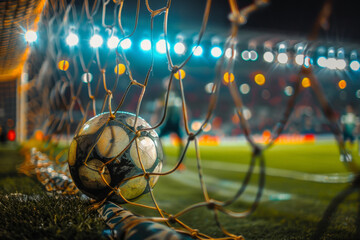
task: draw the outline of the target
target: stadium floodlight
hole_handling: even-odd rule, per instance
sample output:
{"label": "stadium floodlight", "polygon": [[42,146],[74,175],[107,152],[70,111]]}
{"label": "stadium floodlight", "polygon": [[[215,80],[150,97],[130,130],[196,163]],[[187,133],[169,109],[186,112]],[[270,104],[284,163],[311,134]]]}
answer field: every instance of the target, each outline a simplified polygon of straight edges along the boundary
{"label": "stadium floodlight", "polygon": [[227,48],[225,52],[226,59],[227,57],[228,59],[232,57],[235,58],[237,54],[236,49],[235,51],[235,48],[233,52],[232,48]]}
{"label": "stadium floodlight", "polygon": [[288,61],[288,55],[285,53],[279,53],[277,57],[277,61],[282,64],[286,64]]}
{"label": "stadium floodlight", "polygon": [[355,60],[351,61],[350,65],[350,69],[353,71],[359,71],[360,67],[360,65],[359,61]]}
{"label": "stadium floodlight", "polygon": [[274,61],[274,54],[270,51],[268,51],[264,53],[263,58],[266,62],[271,63]]}
{"label": "stadium floodlight", "polygon": [[66,42],[68,46],[73,47],[71,46],[76,46],[78,44],[79,40],[78,36],[76,34],[72,33],[70,33],[66,38]]}
{"label": "stadium floodlight", "polygon": [[115,36],[111,36],[107,41],[107,45],[109,49],[113,49],[117,48],[118,45],[120,40],[119,39],[119,38]]}
{"label": "stadium floodlight", "polygon": [[85,83],[90,83],[92,81],[93,77],[93,75],[89,72],[85,73],[81,76],[81,78],[82,82]]}
{"label": "stadium floodlight", "polygon": [[166,53],[166,49],[170,47],[169,43],[168,43],[163,39],[159,40],[156,44],[156,49],[158,53],[162,54]]}
{"label": "stadium floodlight", "polygon": [[37,34],[36,32],[32,30],[28,30],[25,34],[24,38],[25,37],[26,42],[31,43],[35,42],[37,39]]}
{"label": "stadium floodlight", "polygon": [[245,95],[249,93],[250,92],[250,88],[249,84],[245,83],[244,83],[240,85],[239,89],[241,93]]}
{"label": "stadium floodlight", "polygon": [[287,86],[284,88],[284,92],[286,96],[292,96],[294,92],[294,90],[292,86]]}
{"label": "stadium floodlight", "polygon": [[336,68],[340,70],[344,70],[346,67],[346,61],[343,59],[337,59],[336,64]]}
{"label": "stadium floodlight", "polygon": [[241,54],[242,59],[245,61],[251,60],[250,59],[250,52],[248,50],[244,50]]}
{"label": "stadium floodlight", "polygon": [[174,49],[175,53],[181,55],[182,53],[183,55],[186,50],[186,48],[184,44],[185,43],[179,42],[175,44]]}
{"label": "stadium floodlight", "polygon": [[222,55],[222,51],[220,47],[216,46],[211,49],[211,54],[214,58],[218,58]]}
{"label": "stadium floodlight", "polygon": [[90,46],[94,48],[96,48],[101,47],[103,43],[103,39],[100,35],[96,34],[94,34],[90,39]]}
{"label": "stadium floodlight", "polygon": [[327,68],[331,69],[332,70],[336,69],[337,64],[337,60],[333,57],[329,58],[328,57],[326,64]]}
{"label": "stadium floodlight", "polygon": [[132,44],[132,41],[128,38],[124,39],[120,42],[120,44],[121,48],[125,50],[130,48]]}
{"label": "stadium floodlight", "polygon": [[311,66],[313,62],[312,58],[308,57],[310,56],[306,56],[305,55],[303,64],[305,68],[309,68]]}
{"label": "stadium floodlight", "polygon": [[149,39],[145,39],[141,41],[140,46],[143,51],[147,51],[151,50],[151,41]]}
{"label": "stadium floodlight", "polygon": [[323,56],[322,56],[318,58],[317,61],[317,65],[324,68],[325,67],[326,67],[327,62],[327,58]]}
{"label": "stadium floodlight", "polygon": [[201,46],[194,46],[192,50],[195,57],[196,56],[201,56],[203,52],[203,50]]}
{"label": "stadium floodlight", "polygon": [[297,54],[295,58],[295,60],[296,64],[300,65],[300,66],[304,64],[304,55],[302,54]]}
{"label": "stadium floodlight", "polygon": [[360,90],[359,88],[356,92],[356,97],[360,99]]}
{"label": "stadium floodlight", "polygon": [[249,53],[250,60],[255,61],[258,59],[258,55],[256,51],[255,50],[251,50]]}

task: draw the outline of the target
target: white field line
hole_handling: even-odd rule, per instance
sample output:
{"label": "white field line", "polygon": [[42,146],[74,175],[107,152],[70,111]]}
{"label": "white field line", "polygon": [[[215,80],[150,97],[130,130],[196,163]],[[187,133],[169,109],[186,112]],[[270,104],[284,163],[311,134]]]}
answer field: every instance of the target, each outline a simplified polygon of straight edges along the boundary
{"label": "white field line", "polygon": [[[322,183],[347,183],[352,181],[355,176],[351,173],[335,173],[319,174],[296,171],[291,170],[281,169],[266,167],[265,171],[267,176],[279,177],[293,179],[298,180],[315,182]],[[209,169],[223,171],[227,171],[244,173],[247,172],[249,166],[247,164],[233,163],[224,162],[208,160],[202,159],[202,167],[205,169]],[[192,158],[185,158],[185,165],[192,166],[192,167],[196,166],[196,159]],[[254,173],[259,173],[259,167],[255,165]]]}
{"label": "white field line", "polygon": [[[242,183],[240,178],[238,182],[229,180],[222,179],[212,176],[207,175],[203,176],[207,188],[210,193],[214,193],[220,196],[223,196],[229,199],[234,196],[240,188]],[[166,176],[185,185],[189,187],[201,189],[198,173],[194,171],[188,169],[180,172],[175,172]],[[286,193],[276,191],[264,188],[262,196],[261,201],[267,201],[272,199],[283,200],[293,199],[296,198],[294,195],[290,195]],[[254,200],[258,190],[257,186],[249,183],[246,189],[239,199],[240,200],[245,202],[252,203]]]}

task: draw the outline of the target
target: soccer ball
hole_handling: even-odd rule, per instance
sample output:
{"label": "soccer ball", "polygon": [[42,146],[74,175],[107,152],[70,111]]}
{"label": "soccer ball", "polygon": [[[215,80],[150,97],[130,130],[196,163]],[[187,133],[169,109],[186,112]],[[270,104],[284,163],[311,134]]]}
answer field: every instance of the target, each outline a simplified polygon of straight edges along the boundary
{"label": "soccer ball", "polygon": [[[149,173],[157,173],[161,172],[164,156],[160,140],[155,130],[139,131],[138,136],[135,131],[152,127],[143,119],[139,116],[134,127],[136,115],[126,112],[117,112],[112,120],[109,113],[102,113],[92,118],[85,123],[74,138],[70,146],[68,158],[69,170],[75,184],[84,194],[99,201],[106,199],[119,203],[125,203],[121,195],[128,201],[133,201],[149,191],[149,187],[154,187],[158,179],[159,175],[151,175],[148,182],[144,176],[137,177],[124,181],[127,178],[144,173],[142,167]],[[120,190],[121,194],[116,194],[117,190]]]}

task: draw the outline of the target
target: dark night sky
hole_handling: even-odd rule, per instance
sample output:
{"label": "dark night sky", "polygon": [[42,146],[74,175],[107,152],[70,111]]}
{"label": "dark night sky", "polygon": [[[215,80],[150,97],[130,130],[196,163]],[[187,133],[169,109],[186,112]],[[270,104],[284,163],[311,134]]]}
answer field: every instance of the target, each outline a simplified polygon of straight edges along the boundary
{"label": "dark night sky", "polygon": [[[251,15],[243,29],[269,32],[275,34],[277,33],[297,36],[302,38],[306,38],[311,30],[325,0],[270,0],[269,4]],[[351,42],[355,43],[360,42],[360,7],[356,6],[354,0],[332,0],[333,4],[332,13],[329,19],[329,29],[320,31],[320,36],[323,40],[330,41],[336,41]],[[169,16],[169,22],[168,29],[176,32],[183,31],[195,32],[199,30],[202,20],[204,10],[206,4],[206,0],[172,0]],[[207,31],[211,31],[211,27],[228,30],[230,24],[228,18],[230,11],[228,0],[212,0],[212,4]],[[128,18],[128,25],[133,26],[135,12],[137,0],[125,1],[123,11],[124,19]],[[152,9],[159,9],[166,5],[167,0],[150,0],[149,2]],[[141,15],[145,15],[149,20],[149,13],[146,8],[143,0],[141,0]],[[252,0],[237,0],[240,9],[252,3]],[[162,22],[157,18],[163,18],[163,15],[157,17],[155,21],[162,29]],[[147,28],[149,23],[144,23]],[[141,22],[145,18],[140,17]],[[81,0],[77,3],[81,4]]]}
{"label": "dark night sky", "polygon": [[[272,0],[269,5],[251,15],[247,23],[244,27],[245,29],[285,33],[299,35],[306,37],[311,29],[316,18],[323,5],[324,0]],[[320,32],[320,36],[329,41],[350,41],[355,42],[360,40],[360,8],[353,3],[356,1],[346,0],[333,0],[332,14],[329,20],[329,29],[325,31]],[[173,14],[179,17],[181,21],[185,19],[195,22],[201,22],[202,14],[205,4],[205,0],[200,1],[196,0],[185,0],[181,1],[173,1],[170,16]],[[230,11],[227,0],[213,0],[209,25],[214,24],[221,26],[225,26],[229,24],[227,16]],[[253,1],[247,0],[237,1],[240,7],[249,5]]]}

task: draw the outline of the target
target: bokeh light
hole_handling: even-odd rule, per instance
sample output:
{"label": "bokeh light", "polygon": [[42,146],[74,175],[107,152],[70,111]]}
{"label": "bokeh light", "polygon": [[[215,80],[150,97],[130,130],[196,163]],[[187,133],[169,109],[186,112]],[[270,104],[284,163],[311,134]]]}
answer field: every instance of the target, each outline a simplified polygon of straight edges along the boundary
{"label": "bokeh light", "polygon": [[266,62],[271,63],[274,61],[274,54],[272,52],[268,51],[264,53],[263,58]]}
{"label": "bokeh light", "polygon": [[223,77],[223,80],[225,84],[227,84],[234,81],[235,78],[233,73],[226,72]]}
{"label": "bokeh light", "polygon": [[246,95],[247,94],[250,92],[250,88],[249,84],[245,83],[244,83],[240,85],[239,89],[241,93]]}
{"label": "bokeh light", "polygon": [[355,60],[353,61],[351,61],[350,66],[351,70],[355,71],[359,71],[360,67],[360,65],[359,61]]}
{"label": "bokeh light", "polygon": [[337,60],[334,58],[328,58],[326,62],[326,67],[332,70],[336,69],[337,65]]}
{"label": "bokeh light", "polygon": [[31,43],[35,42],[37,39],[37,34],[36,32],[32,30],[28,30],[25,34],[24,36],[26,41],[26,42]]}
{"label": "bokeh light", "polygon": [[203,52],[203,48],[200,46],[197,46],[193,47],[192,51],[193,50],[194,57],[195,56],[201,56]]}
{"label": "bokeh light", "polygon": [[81,78],[82,82],[87,83],[91,83],[92,79],[93,79],[93,75],[89,72],[82,74]]}
{"label": "bokeh light", "polygon": [[248,50],[244,50],[241,54],[242,59],[245,61],[251,60],[250,59],[250,52]]}
{"label": "bokeh light", "polygon": [[263,74],[259,73],[260,74],[256,74],[254,78],[255,83],[261,86],[265,84],[266,80],[265,76]]}
{"label": "bokeh light", "polygon": [[344,70],[346,67],[346,61],[343,59],[338,59],[336,62],[336,68],[340,70]]}
{"label": "bokeh light", "polygon": [[128,38],[124,39],[120,42],[120,44],[121,48],[125,50],[129,49],[132,45],[132,41]]}
{"label": "bokeh light", "polygon": [[327,58],[323,56],[321,58],[320,56],[317,60],[317,65],[324,68],[325,67],[326,67],[327,62]]}
{"label": "bokeh light", "polygon": [[233,52],[232,48],[227,48],[225,52],[226,59],[227,57],[228,59],[232,57],[235,58],[237,54],[236,49],[235,51],[235,48]]}
{"label": "bokeh light", "polygon": [[255,50],[251,50],[249,54],[250,54],[250,60],[255,61],[258,59],[258,55],[256,51]]}
{"label": "bokeh light", "polygon": [[214,46],[211,50],[211,55],[216,58],[220,57],[222,55],[222,51],[220,47],[215,46],[215,48]]}
{"label": "bokeh light", "polygon": [[286,64],[288,61],[288,55],[285,53],[279,53],[277,57],[277,61],[282,64]]}
{"label": "bokeh light", "polygon": [[305,77],[303,78],[301,83],[303,88],[307,88],[311,86],[311,82],[309,78]]}
{"label": "bokeh light", "polygon": [[297,56],[296,54],[295,60],[296,64],[301,65],[299,66],[303,65],[304,61],[304,55],[302,54],[298,54]]}
{"label": "bokeh light", "polygon": [[77,35],[73,33],[70,33],[66,38],[66,42],[68,46],[72,47],[77,45],[79,41],[79,39]]}
{"label": "bokeh light", "polygon": [[120,65],[119,63],[116,67],[115,65],[114,72],[114,73],[118,75],[122,75],[125,71],[126,69],[125,65],[120,63]]}
{"label": "bokeh light", "polygon": [[339,88],[341,89],[345,89],[347,85],[347,82],[344,80],[340,80],[338,83]]}
{"label": "bokeh light", "polygon": [[103,42],[103,38],[99,35],[98,34],[94,34],[90,39],[90,46],[94,48],[98,48],[102,46]]}
{"label": "bokeh light", "polygon": [[156,49],[158,53],[162,54],[166,53],[166,49],[170,47],[169,43],[166,43],[164,39],[159,40],[156,44]]}
{"label": "bokeh light", "polygon": [[215,86],[214,88],[214,83],[211,82],[205,85],[205,92],[209,94],[211,94],[215,92],[216,88]]}
{"label": "bokeh light", "polygon": [[60,60],[58,63],[58,69],[62,71],[67,71],[69,67],[69,62],[66,60]]}
{"label": "bokeh light", "polygon": [[286,96],[292,96],[294,91],[293,87],[291,86],[287,86],[284,88],[284,92]]}
{"label": "bokeh light", "polygon": [[194,132],[195,131],[199,130],[202,125],[203,124],[199,121],[193,121],[191,125],[191,128]]}
{"label": "bokeh light", "polygon": [[114,36],[113,36],[109,38],[107,42],[107,45],[109,49],[113,49],[117,47],[119,43],[119,41],[120,41],[118,37]]}
{"label": "bokeh light", "polygon": [[182,69],[181,69],[175,73],[174,76],[175,78],[179,80],[181,76],[181,79],[184,79],[186,75],[186,72]]}
{"label": "bokeh light", "polygon": [[360,89],[358,89],[355,94],[357,98],[359,98],[360,100]]}
{"label": "bokeh light", "polygon": [[174,49],[175,53],[180,55],[185,53],[186,49],[185,45],[183,44],[185,43],[179,42],[175,44]]}
{"label": "bokeh light", "polygon": [[16,132],[12,129],[8,131],[7,136],[8,141],[15,141],[16,137]]}
{"label": "bokeh light", "polygon": [[149,39],[145,39],[141,41],[140,46],[143,51],[147,51],[151,50],[151,41]]}

